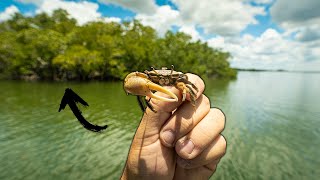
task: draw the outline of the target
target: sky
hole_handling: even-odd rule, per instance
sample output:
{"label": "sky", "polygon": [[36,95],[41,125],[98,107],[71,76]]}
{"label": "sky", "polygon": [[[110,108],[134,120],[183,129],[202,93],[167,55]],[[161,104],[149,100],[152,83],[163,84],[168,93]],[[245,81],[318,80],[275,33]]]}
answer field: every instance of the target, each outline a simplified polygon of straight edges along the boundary
{"label": "sky", "polygon": [[258,69],[309,71],[320,71],[320,0],[200,0],[87,0],[0,0],[0,22],[11,18],[14,13],[18,12],[28,16],[33,16],[38,13],[45,12],[49,14],[55,10],[61,8],[66,10],[73,18],[77,19],[79,25],[83,25],[91,21],[120,22],[136,19],[140,20],[142,24],[153,27],[157,32],[159,36],[163,36],[166,31],[183,32],[189,34],[194,42],[198,40],[206,43],[211,47],[220,49],[231,53],[232,57],[229,62],[233,68]]}

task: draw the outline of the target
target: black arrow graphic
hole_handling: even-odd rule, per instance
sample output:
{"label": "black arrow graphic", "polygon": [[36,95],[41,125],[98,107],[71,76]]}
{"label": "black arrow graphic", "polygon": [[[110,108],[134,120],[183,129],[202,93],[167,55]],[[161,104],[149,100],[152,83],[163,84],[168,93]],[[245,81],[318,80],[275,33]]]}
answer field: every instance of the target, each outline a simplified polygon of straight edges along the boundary
{"label": "black arrow graphic", "polygon": [[68,104],[70,108],[76,117],[83,126],[85,128],[91,131],[98,132],[107,128],[108,126],[109,125],[100,126],[92,124],[89,122],[83,117],[81,112],[77,106],[76,103],[78,103],[78,102],[85,106],[89,106],[87,102],[85,102],[82,98],[69,88],[68,87],[65,91],[65,92],[60,104],[59,111],[57,112],[59,112],[65,108],[67,104]]}

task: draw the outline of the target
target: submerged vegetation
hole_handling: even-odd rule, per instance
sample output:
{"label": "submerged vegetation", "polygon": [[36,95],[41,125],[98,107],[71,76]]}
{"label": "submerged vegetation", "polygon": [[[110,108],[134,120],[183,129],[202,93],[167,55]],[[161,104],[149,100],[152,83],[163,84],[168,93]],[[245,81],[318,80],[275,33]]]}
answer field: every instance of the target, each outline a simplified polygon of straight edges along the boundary
{"label": "submerged vegetation", "polygon": [[217,49],[213,49],[206,44],[200,41],[193,42],[190,36],[180,32],[175,33],[168,31],[163,37],[159,37],[154,29],[148,26],[144,26],[138,21],[118,23],[92,22],[82,26],[78,26],[76,20],[69,17],[66,11],[62,10],[55,10],[51,16],[44,13],[38,14],[33,17],[26,17],[18,13],[13,16],[10,20],[0,23],[0,78],[17,79],[64,80],[84,80],[97,79],[101,80],[114,79],[122,79],[128,73],[134,71],[142,71],[151,67],[160,68],[165,65],[169,67],[174,64],[176,70],[195,73],[203,76],[232,78],[236,77],[236,70],[231,69],[228,61],[230,54]]}

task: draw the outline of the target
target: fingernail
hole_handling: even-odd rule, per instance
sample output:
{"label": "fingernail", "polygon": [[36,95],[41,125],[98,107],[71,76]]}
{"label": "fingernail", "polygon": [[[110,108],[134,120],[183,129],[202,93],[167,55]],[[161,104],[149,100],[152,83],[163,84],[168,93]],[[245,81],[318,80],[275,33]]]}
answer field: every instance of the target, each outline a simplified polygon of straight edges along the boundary
{"label": "fingernail", "polygon": [[188,140],[184,142],[183,141],[181,151],[184,151],[186,153],[191,154],[194,148],[194,145],[192,141],[190,140]]}
{"label": "fingernail", "polygon": [[162,134],[162,139],[169,145],[173,145],[175,139],[175,135],[174,134],[171,130],[166,130],[168,131],[164,131]]}

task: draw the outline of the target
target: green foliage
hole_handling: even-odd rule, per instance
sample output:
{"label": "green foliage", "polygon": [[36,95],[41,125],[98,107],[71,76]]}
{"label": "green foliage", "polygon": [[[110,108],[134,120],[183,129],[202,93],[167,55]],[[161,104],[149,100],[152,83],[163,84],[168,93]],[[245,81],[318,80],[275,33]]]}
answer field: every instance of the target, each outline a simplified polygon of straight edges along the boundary
{"label": "green foliage", "polygon": [[18,13],[10,20],[0,23],[0,77],[15,78],[22,78],[31,76],[47,80],[58,80],[123,79],[127,73],[134,71],[143,71],[151,67],[160,68],[164,66],[170,67],[173,64],[176,70],[184,72],[191,72],[202,76],[236,78],[236,71],[231,69],[228,60],[231,54],[210,47],[205,43],[199,41],[193,42],[190,36],[180,32],[176,33],[168,31],[164,37],[158,37],[156,31],[152,28],[147,26],[143,26],[139,21],[125,22],[121,24],[115,23],[92,22],[82,26],[78,26],[75,19],[69,18],[67,12],[63,10],[57,10],[50,16],[44,13],[38,14],[33,17],[25,17]]}
{"label": "green foliage", "polygon": [[99,67],[103,66],[103,59],[101,53],[98,51],[93,50],[91,51],[82,46],[78,45],[74,45],[69,48],[62,54],[60,54],[54,58],[52,63],[56,67],[57,71],[58,78],[75,79],[84,80],[88,80],[89,77],[93,77],[94,75],[98,73]]}

